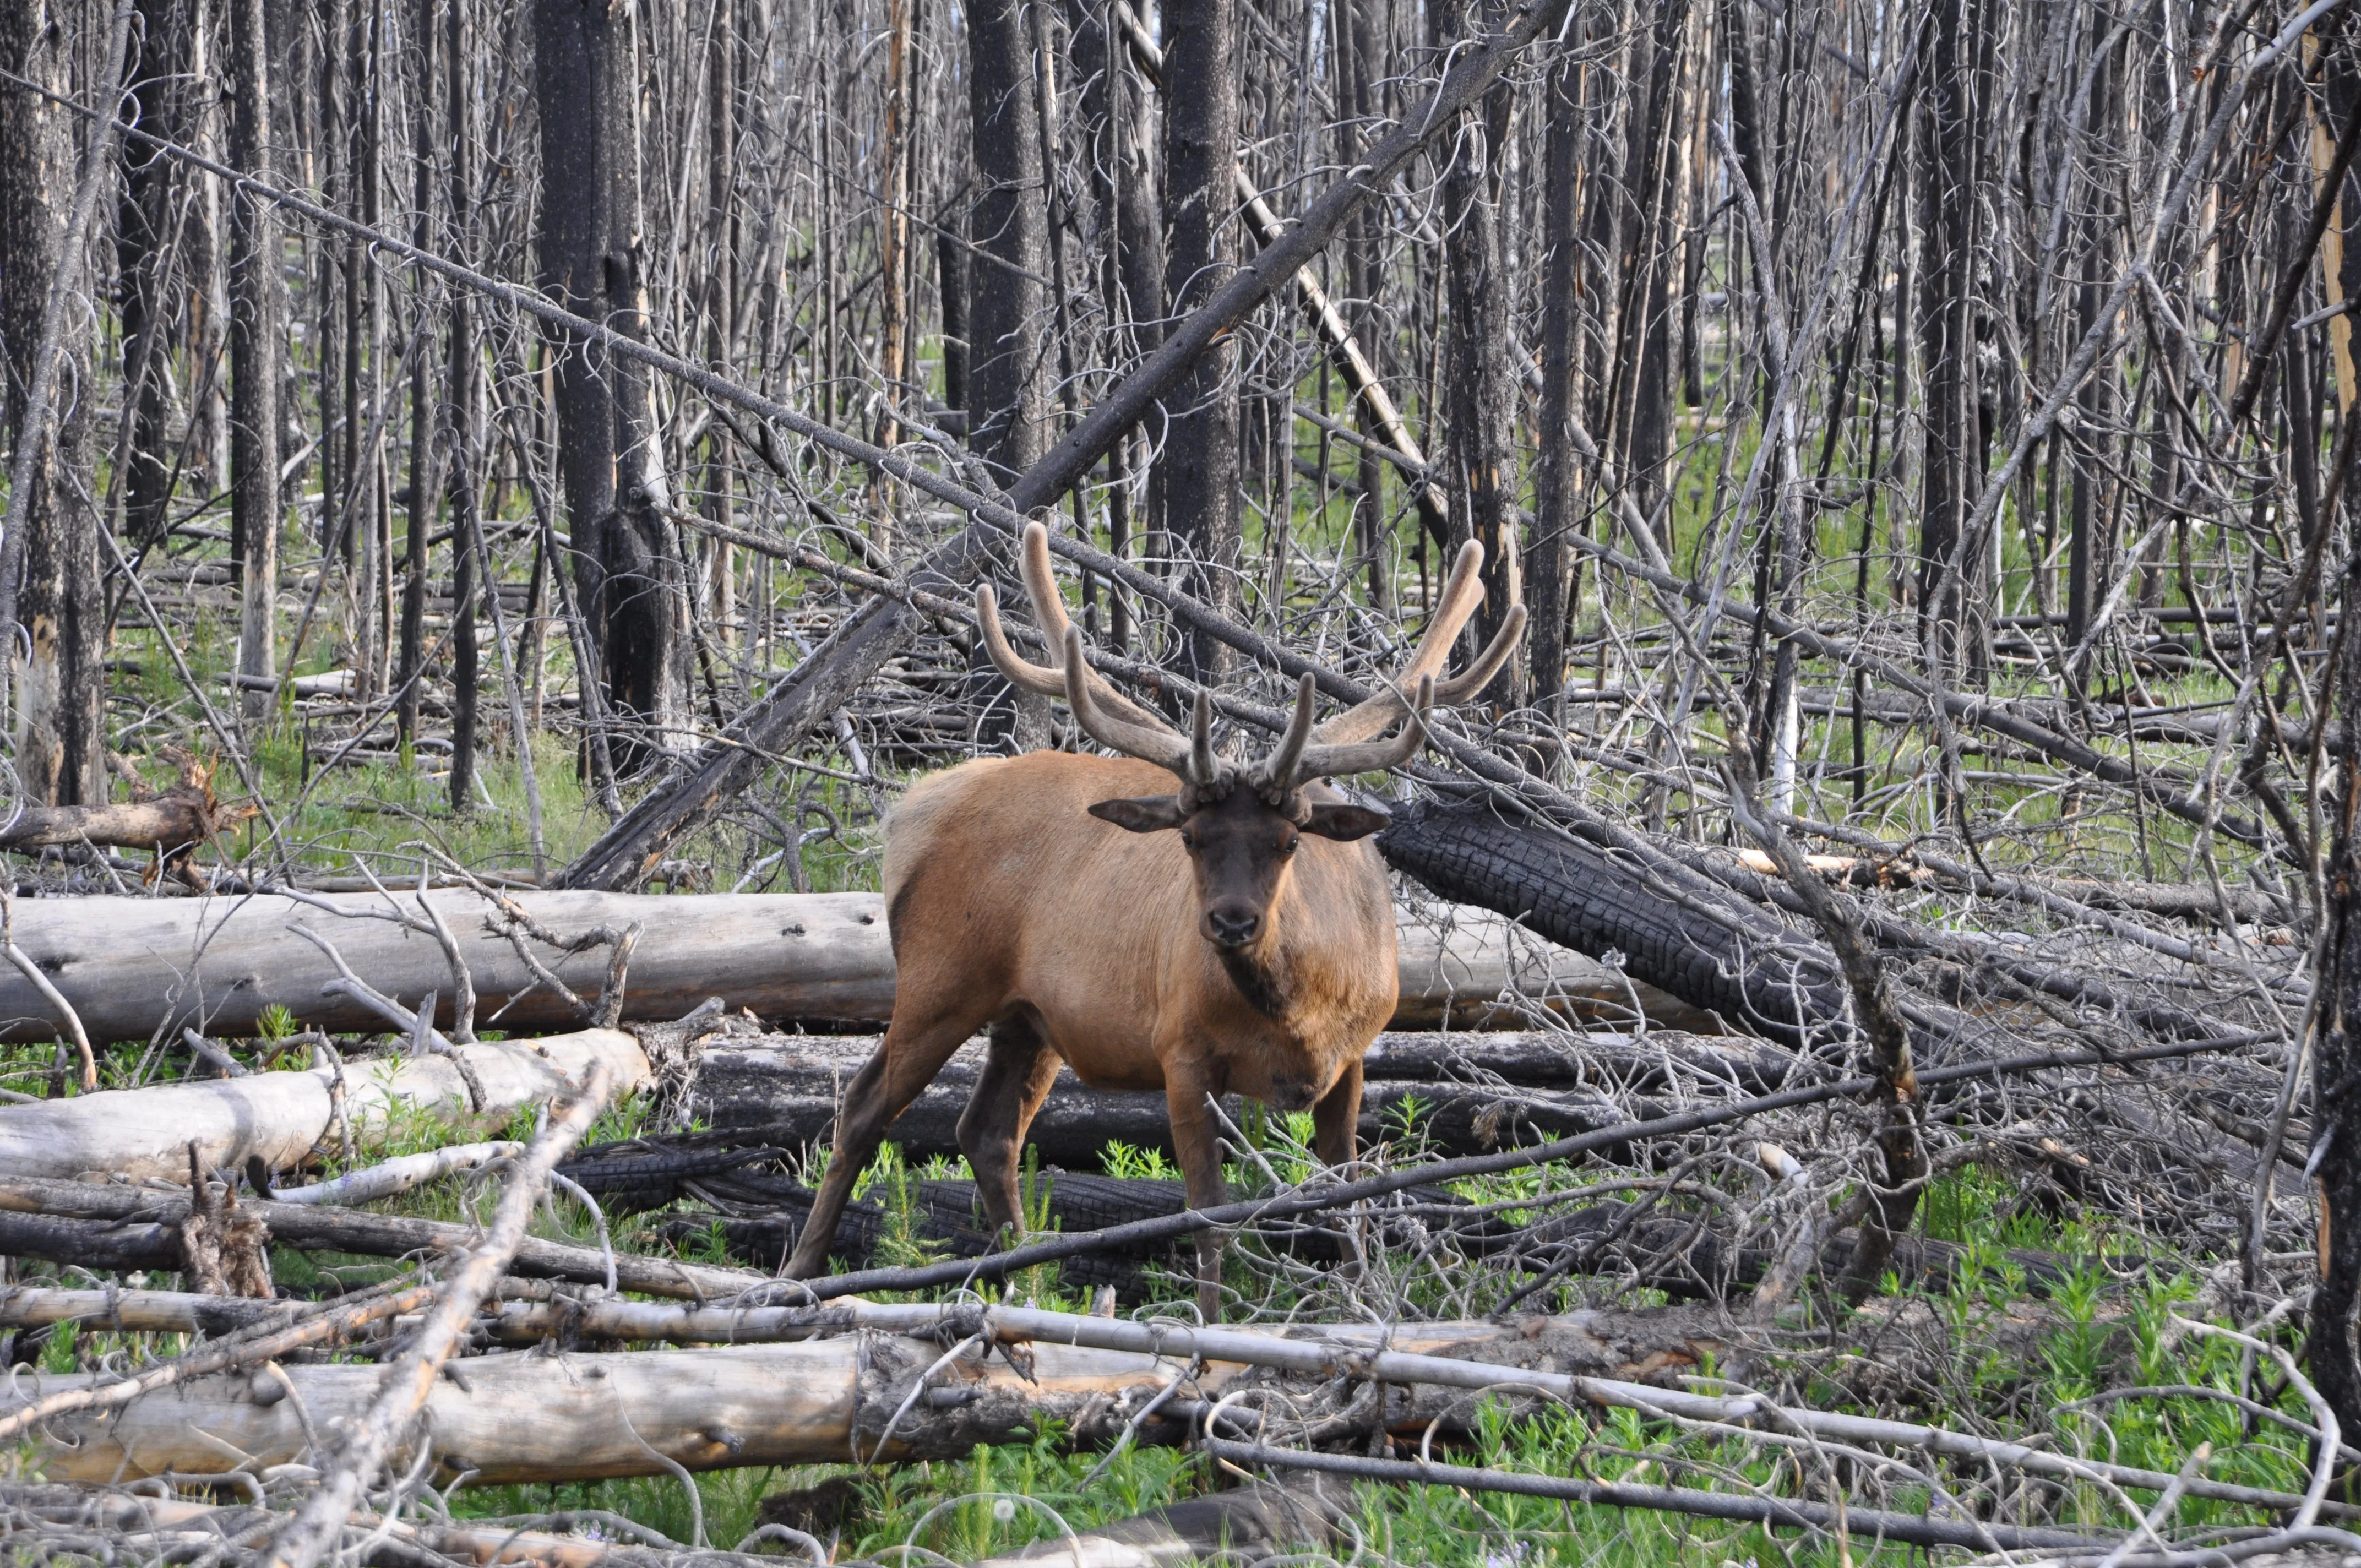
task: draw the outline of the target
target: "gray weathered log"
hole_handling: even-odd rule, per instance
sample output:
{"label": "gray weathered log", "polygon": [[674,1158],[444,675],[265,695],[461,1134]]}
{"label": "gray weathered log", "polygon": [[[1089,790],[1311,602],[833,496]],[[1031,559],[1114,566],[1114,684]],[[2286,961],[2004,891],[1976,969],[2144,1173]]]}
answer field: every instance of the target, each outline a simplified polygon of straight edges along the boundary
{"label": "gray weathered log", "polygon": [[[962,1356],[936,1375],[915,1402],[908,1397],[942,1353],[939,1343],[887,1332],[790,1343],[618,1354],[500,1353],[451,1363],[428,1400],[437,1463],[445,1476],[473,1467],[482,1484],[572,1481],[664,1473],[666,1458],[690,1470],[840,1462],[858,1456],[964,1458],[978,1442],[1027,1442],[1044,1420],[1065,1420],[1070,1441],[1085,1446],[1111,1441],[1186,1359],[1035,1342],[1029,1382],[997,1354]],[[218,1377],[156,1392],[100,1420],[58,1420],[45,1431],[38,1457],[51,1478],[120,1481],[171,1470],[205,1473],[221,1467],[224,1440],[262,1465],[301,1461],[309,1442],[297,1404],[325,1443],[370,1404],[382,1374],[372,1365],[287,1365],[297,1399],[274,1377]],[[1664,1379],[1724,1347],[1726,1337],[1703,1312],[1675,1309],[1637,1312],[1588,1311],[1510,1324],[1479,1322],[1401,1324],[1388,1342],[1403,1352],[1555,1369],[1612,1379]],[[1201,1401],[1256,1376],[1238,1363],[1213,1363],[1192,1390]],[[1151,1441],[1177,1441],[1182,1421],[1148,1421],[1140,1435]],[[74,1376],[42,1378],[43,1392],[76,1386]],[[1367,1336],[1349,1329],[1314,1331],[1359,1343]]]}
{"label": "gray weathered log", "polygon": [[[397,1121],[432,1115],[457,1130],[499,1131],[517,1112],[580,1084],[594,1063],[603,1063],[618,1086],[633,1090],[649,1082],[650,1064],[637,1039],[619,1030],[590,1030],[530,1043],[500,1042],[459,1047],[450,1055],[354,1060],[346,1064],[116,1091],[0,1107],[0,1177],[185,1179],[192,1143],[209,1169],[238,1169],[258,1157],[270,1169],[292,1168],[338,1132],[336,1099],[340,1081],[344,1120],[360,1149],[382,1143]],[[469,1109],[478,1086],[482,1103]]]}
{"label": "gray weathered log", "polygon": [[[251,1035],[267,1008],[280,1006],[303,1025],[333,1032],[379,1030],[383,1021],[350,995],[323,995],[335,966],[293,929],[300,923],[325,936],[373,988],[405,1003],[438,992],[438,1022],[451,1024],[452,972],[435,939],[385,919],[345,919],[305,902],[258,895],[199,901],[96,897],[25,902],[16,911],[16,939],[78,1011],[94,1044],[150,1037],[164,1015],[215,1037]],[[649,895],[525,891],[510,896],[551,934],[569,940],[596,928],[642,927],[630,964],[626,1020],[675,1020],[711,996],[774,1022],[882,1024],[891,1017],[895,970],[882,898],[877,894]],[[1488,911],[1440,907],[1403,914],[1400,929],[1402,1001],[1396,1027],[1475,1027],[1519,1014],[1488,1004],[1512,991],[1587,1020],[1628,1022],[1634,995],[1654,1020],[1674,1027],[1712,1027],[1701,1013],[1524,932]],[[487,928],[488,902],[456,887],[425,894],[454,931],[478,997],[477,1025],[514,1034],[579,1028],[589,1020],[533,974],[508,938]],[[0,1019],[8,1039],[50,1039],[52,1010],[22,976],[0,970]],[[597,997],[610,955],[601,947],[565,954],[524,938],[535,959],[585,1002]],[[390,909],[384,894],[313,895],[344,910]],[[391,896],[415,915],[414,892]]]}
{"label": "gray weathered log", "polygon": [[[251,1035],[267,1008],[281,1006],[305,1025],[335,1032],[379,1030],[383,1021],[352,997],[321,994],[335,966],[292,928],[304,924],[326,937],[375,989],[409,1003],[434,990],[444,998],[438,1022],[451,1023],[452,972],[435,938],[382,919],[350,919],[278,895],[199,900],[101,897],[27,902],[16,912],[16,938],[77,1008],[94,1043],[149,1037],[165,1015],[216,1037]],[[894,977],[881,901],[874,894],[645,896],[577,893],[521,893],[515,901],[555,937],[570,939],[598,927],[643,927],[631,964],[626,1019],[675,1019],[712,995],[770,1018],[874,1020],[890,1017]],[[588,1019],[534,976],[507,938],[485,928],[489,904],[465,888],[426,894],[452,927],[475,984],[478,1027],[515,1033],[581,1028]],[[586,1002],[597,996],[609,957],[602,948],[568,955],[526,938],[537,959]],[[0,973],[0,1014],[13,1039],[49,1039],[49,1013],[22,978]],[[346,910],[390,909],[385,896],[375,894],[313,895]],[[392,896],[415,916],[414,892]]]}

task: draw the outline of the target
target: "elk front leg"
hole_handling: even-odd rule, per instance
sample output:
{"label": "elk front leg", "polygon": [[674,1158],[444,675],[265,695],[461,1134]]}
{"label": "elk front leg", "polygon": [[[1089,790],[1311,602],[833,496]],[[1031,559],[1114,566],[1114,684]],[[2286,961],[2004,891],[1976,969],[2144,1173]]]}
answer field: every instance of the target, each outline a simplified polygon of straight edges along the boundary
{"label": "elk front leg", "polygon": [[808,1218],[783,1275],[790,1278],[813,1278],[825,1273],[840,1220],[854,1186],[893,1124],[934,1078],[981,1020],[970,1015],[939,1015],[928,1025],[904,1031],[899,1011],[877,1051],[849,1084],[838,1116],[831,1159]]}
{"label": "elk front leg", "polygon": [[[1216,1122],[1212,1103],[1224,1086],[1205,1065],[1167,1058],[1164,1062],[1170,1121],[1175,1149],[1184,1178],[1190,1207],[1202,1210],[1221,1205],[1226,1198]],[[1209,1323],[1219,1320],[1223,1241],[1215,1232],[1200,1232],[1195,1240],[1201,1314]]]}
{"label": "elk front leg", "polygon": [[975,1176],[980,1198],[989,1224],[994,1233],[1021,1237],[1027,1229],[1019,1195],[1020,1152],[1026,1132],[1054,1082],[1062,1059],[1046,1045],[1032,1023],[1011,1019],[993,1026],[986,1065],[958,1126],[958,1141]]}
{"label": "elk front leg", "polygon": [[1334,1169],[1349,1165],[1355,1157],[1357,1123],[1363,1091],[1363,1064],[1356,1058],[1313,1107],[1314,1149],[1323,1163]]}
{"label": "elk front leg", "polygon": [[[1357,1123],[1363,1090],[1363,1064],[1357,1058],[1350,1063],[1334,1085],[1313,1106],[1314,1150],[1326,1167],[1340,1170],[1355,1157]],[[1363,1239],[1355,1222],[1343,1216],[1333,1215],[1324,1223],[1335,1229],[1344,1255],[1345,1277],[1356,1277],[1364,1258]]]}

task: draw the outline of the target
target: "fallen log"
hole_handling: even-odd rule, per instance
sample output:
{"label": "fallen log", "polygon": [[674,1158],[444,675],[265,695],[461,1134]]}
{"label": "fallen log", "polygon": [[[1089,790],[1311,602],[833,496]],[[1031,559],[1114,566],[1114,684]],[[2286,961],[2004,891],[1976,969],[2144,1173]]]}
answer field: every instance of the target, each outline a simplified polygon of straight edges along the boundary
{"label": "fallen log", "polygon": [[[1070,1441],[1085,1447],[1112,1442],[1190,1363],[1148,1352],[1079,1347],[1043,1340],[1029,1346],[1029,1379],[996,1353],[964,1355],[926,1376],[944,1357],[939,1343],[883,1332],[799,1343],[616,1354],[500,1352],[448,1363],[426,1403],[437,1466],[445,1477],[472,1470],[480,1484],[565,1482],[665,1474],[668,1461],[691,1470],[872,1459],[965,1458],[978,1443],[1029,1442],[1048,1421],[1063,1421]],[[44,1425],[33,1459],[51,1479],[115,1482],[174,1471],[209,1473],[225,1467],[225,1442],[259,1468],[301,1461],[312,1444],[304,1420],[328,1447],[372,1402],[383,1374],[373,1365],[317,1364],[283,1366],[294,1395],[274,1376],[214,1377],[158,1390],[99,1419],[66,1417]],[[1389,1343],[1433,1358],[1481,1354],[1494,1366],[1552,1365],[1623,1379],[1668,1378],[1725,1345],[1708,1313],[1681,1308],[1640,1313],[1583,1312],[1519,1323],[1399,1324]],[[1246,1364],[1214,1361],[1196,1378],[1186,1413],[1251,1377]],[[28,1378],[0,1403],[0,1413],[95,1380],[81,1374]],[[1184,1435],[1183,1420],[1143,1421],[1137,1438],[1169,1443]],[[939,1309],[890,1309],[916,1322]],[[1340,1343],[1375,1343],[1347,1328]],[[860,1314],[841,1305],[829,1310],[840,1321]]]}
{"label": "fallen log", "polygon": [[[1775,1047],[1653,1031],[1643,1038],[1615,1035],[1394,1033],[1381,1036],[1364,1062],[1365,1088],[1358,1135],[1362,1146],[1401,1141],[1408,1127],[1429,1150],[1447,1156],[1473,1153],[1594,1130],[1627,1114],[1590,1085],[1663,1085],[1676,1067],[1691,1080],[1753,1092],[1784,1083],[1795,1060]],[[709,1044],[699,1053],[686,1091],[688,1113],[717,1131],[793,1150],[829,1143],[843,1086],[874,1053],[879,1037],[772,1036]],[[1083,1171],[1098,1169],[1109,1140],[1170,1155],[1173,1151],[1163,1092],[1093,1090],[1063,1068],[1027,1136],[1044,1163]],[[912,1160],[961,1154],[956,1128],[983,1067],[985,1045],[980,1038],[961,1047],[887,1133]],[[1235,1124],[1243,1124],[1244,1103],[1234,1095],[1222,1103]]]}
{"label": "fallen log", "polygon": [[[1944,1428],[1688,1390],[1681,1385],[1703,1357],[1765,1349],[1723,1314],[1691,1308],[1585,1312],[1506,1322],[1305,1324],[1283,1330],[1193,1328],[1002,1306],[843,1303],[807,1311],[812,1323],[865,1331],[800,1343],[630,1354],[498,1353],[448,1364],[426,1398],[437,1466],[487,1484],[562,1482],[740,1466],[964,1457],[979,1443],[1031,1442],[1050,1420],[1075,1444],[1104,1443],[1128,1430],[1144,1441],[1172,1441],[1184,1424],[1159,1419],[1174,1408],[1194,1421],[1232,1395],[1264,1389],[1283,1396],[1224,1422],[1220,1436],[1374,1431],[1467,1431],[1488,1396],[1635,1410],[1644,1418],[1760,1426],[1837,1443],[1890,1448],[2074,1482],[2103,1482],[2276,1510],[2312,1506],[2293,1493],[2092,1460]],[[294,1461],[315,1442],[334,1443],[373,1401],[382,1378],[371,1366],[313,1364],[173,1383],[106,1412],[71,1412],[43,1424],[32,1458],[56,1479],[110,1480],[218,1466],[224,1452],[243,1453],[253,1469]],[[11,1389],[0,1415],[115,1380],[80,1374]],[[2361,1508],[2331,1504],[2323,1512],[2348,1519]],[[1364,1384],[1379,1397],[1350,1404]]]}
{"label": "fallen log", "polygon": [[253,814],[252,807],[224,807],[203,793],[179,788],[150,800],[97,806],[22,806],[0,828],[0,850],[14,850],[81,844],[148,850],[168,855],[210,839],[216,831],[233,828]]}
{"label": "fallen log", "polygon": [[[93,1268],[179,1270],[183,1265],[178,1229],[190,1206],[186,1190],[15,1177],[0,1179],[0,1255],[34,1257]],[[239,1203],[240,1214],[262,1221],[273,1241],[293,1247],[393,1258],[419,1255],[461,1256],[482,1240],[477,1226],[324,1205],[249,1200]],[[618,1252],[611,1256],[618,1287],[629,1291],[678,1299],[729,1296],[772,1280],[770,1274]],[[609,1257],[600,1249],[530,1237],[521,1245],[510,1270],[519,1276],[604,1284]]]}
{"label": "fallen log", "polygon": [[338,1102],[357,1148],[379,1145],[398,1120],[428,1113],[459,1130],[497,1131],[520,1111],[577,1087],[601,1063],[618,1084],[636,1089],[648,1083],[651,1066],[638,1040],[620,1030],[592,1030],[527,1043],[486,1043],[456,1047],[457,1061],[441,1055],[355,1060],[346,1064],[116,1091],[0,1107],[0,1177],[122,1177],[131,1179],[186,1178],[192,1142],[207,1169],[237,1169],[255,1157],[274,1170],[297,1167],[323,1142],[338,1139]]}
{"label": "fallen log", "polygon": [[[93,1042],[149,1038],[161,1024],[225,1037],[253,1035],[267,1009],[280,1007],[305,1025],[334,1033],[383,1030],[382,1017],[351,994],[323,994],[338,970],[294,928],[305,925],[326,938],[376,990],[408,1003],[438,992],[437,1023],[450,1025],[456,990],[438,940],[384,918],[342,918],[315,904],[357,915],[391,909],[385,895],[371,894],[168,900],[95,897],[20,903],[14,937],[78,1011]],[[873,894],[644,896],[522,891],[510,896],[548,932],[569,940],[598,928],[642,927],[631,965],[623,1016],[642,1021],[678,1018],[710,996],[775,1019],[880,1021],[891,1015],[893,971],[881,901]],[[584,1009],[537,977],[509,938],[486,927],[491,905],[470,889],[450,887],[423,895],[451,928],[478,1000],[477,1027],[515,1034],[580,1028]],[[598,995],[610,956],[599,948],[569,954],[521,935],[535,960],[585,1003]],[[49,1011],[21,977],[0,972],[0,1010],[12,1039],[47,1039]],[[405,890],[392,897],[414,915],[418,894]]]}
{"label": "fallen log", "polygon": [[[295,927],[304,925],[324,936],[376,990],[407,1003],[437,992],[437,1023],[449,1026],[457,988],[436,938],[385,919],[340,917],[319,904],[353,914],[390,910],[386,895],[374,893],[162,900],[97,896],[19,903],[14,938],[75,1009],[94,1045],[196,1027],[214,1037],[251,1036],[266,1010],[280,1007],[304,1025],[335,1033],[382,1030],[383,1018],[353,995],[322,993],[339,971]],[[834,1026],[884,1024],[892,1014],[895,969],[882,899],[877,894],[645,895],[522,890],[506,895],[546,932],[569,941],[592,930],[639,927],[621,1015],[627,1020],[675,1020],[711,997],[771,1021]],[[1635,1003],[1664,1026],[1713,1031],[1711,1018],[1583,957],[1536,938],[1487,910],[1405,911],[1400,927],[1401,1002],[1397,1028],[1469,1027],[1528,1022],[1532,1009],[1544,1006],[1575,1019],[1629,1024]],[[491,905],[469,888],[441,888],[423,895],[451,928],[478,1000],[477,1026],[512,1034],[580,1028],[605,977],[610,955],[598,947],[574,953],[488,927]],[[55,1011],[24,976],[0,969],[0,1039],[48,1041]],[[519,947],[570,992],[570,1000],[534,971]],[[1504,993],[1526,999],[1523,1009],[1492,1005]],[[414,914],[415,892],[390,895]]]}
{"label": "fallen log", "polygon": [[1789,929],[1769,915],[1726,899],[1709,910],[1695,906],[1655,883],[1644,868],[1569,833],[1512,822],[1492,809],[1418,802],[1396,809],[1392,824],[1375,839],[1390,864],[1444,898],[1500,910],[1515,910],[1529,927],[1577,952],[1620,951],[1629,975],[1751,1031],[1798,1049],[1845,1016],[1845,991],[1832,958],[1812,939]]}

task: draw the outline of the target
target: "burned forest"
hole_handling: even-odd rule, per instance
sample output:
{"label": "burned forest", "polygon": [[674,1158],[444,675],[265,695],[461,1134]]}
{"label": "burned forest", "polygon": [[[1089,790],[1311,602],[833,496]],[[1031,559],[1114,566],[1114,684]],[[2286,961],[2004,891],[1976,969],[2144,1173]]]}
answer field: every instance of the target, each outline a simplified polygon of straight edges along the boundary
{"label": "burned forest", "polygon": [[1284,1563],[1459,1568],[2004,1563],[2128,1568],[2361,1561],[2361,650],[2343,615],[2361,588],[2361,8],[2345,0],[0,0],[0,1551],[11,1563],[379,1568]]}

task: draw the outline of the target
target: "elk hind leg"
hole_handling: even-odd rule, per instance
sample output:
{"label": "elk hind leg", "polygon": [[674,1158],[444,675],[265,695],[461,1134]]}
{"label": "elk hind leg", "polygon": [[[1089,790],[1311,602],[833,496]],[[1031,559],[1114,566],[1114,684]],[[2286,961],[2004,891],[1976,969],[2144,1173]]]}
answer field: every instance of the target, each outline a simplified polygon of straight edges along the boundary
{"label": "elk hind leg", "polygon": [[988,1224],[994,1233],[1021,1236],[1027,1228],[1020,1200],[1018,1176],[1024,1136],[1052,1086],[1062,1060],[1029,1020],[1011,1019],[993,1025],[986,1065],[958,1126],[959,1143],[973,1172]]}
{"label": "elk hind leg", "polygon": [[927,1087],[982,1020],[964,1011],[937,1015],[923,1025],[905,1029],[900,1007],[880,1047],[847,1087],[837,1120],[831,1160],[784,1276],[792,1278],[809,1278],[824,1274],[840,1220],[855,1185],[895,1121]]}

